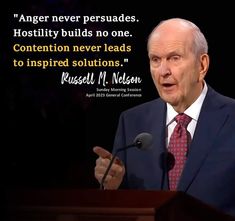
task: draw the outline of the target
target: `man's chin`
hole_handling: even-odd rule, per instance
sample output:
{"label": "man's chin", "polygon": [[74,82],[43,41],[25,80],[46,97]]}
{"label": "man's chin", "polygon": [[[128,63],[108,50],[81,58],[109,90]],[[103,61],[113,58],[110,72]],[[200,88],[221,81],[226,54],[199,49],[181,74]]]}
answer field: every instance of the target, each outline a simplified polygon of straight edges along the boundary
{"label": "man's chin", "polygon": [[162,94],[161,98],[166,102],[172,105],[173,106],[175,106],[177,104],[177,100],[175,96],[175,93],[174,95],[172,94],[173,95],[169,94]]}

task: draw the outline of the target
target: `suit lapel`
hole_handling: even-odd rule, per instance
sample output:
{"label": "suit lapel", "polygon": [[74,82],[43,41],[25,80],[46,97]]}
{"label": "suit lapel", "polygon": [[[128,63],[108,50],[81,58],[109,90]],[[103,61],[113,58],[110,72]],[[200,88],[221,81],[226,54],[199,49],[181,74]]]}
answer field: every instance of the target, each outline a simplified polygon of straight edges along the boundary
{"label": "suit lapel", "polygon": [[[149,128],[149,132],[153,135],[153,148],[151,153],[151,157],[150,161],[157,162],[156,167],[159,168],[160,166],[161,170],[160,171],[164,172],[163,166],[164,168],[162,155],[166,150],[166,145],[165,147],[166,141],[166,105],[164,101],[160,98],[154,105],[151,109],[151,111],[148,115],[147,118],[148,120],[145,127]],[[157,189],[162,189],[162,184],[163,186],[164,182],[162,179],[166,180],[168,175],[164,174],[159,174],[158,172],[158,176],[154,178],[157,179],[154,183],[159,185],[154,187]],[[165,185],[166,187],[167,189],[167,185]]]}
{"label": "suit lapel", "polygon": [[165,139],[166,121],[166,104],[160,98],[158,103],[155,104],[154,108],[151,109],[154,110],[150,113],[148,117],[149,121],[147,127],[149,127],[150,131],[150,132],[156,139],[154,140],[155,142],[156,147],[160,148],[163,151],[165,147]]}
{"label": "suit lapel", "polygon": [[188,158],[186,162],[184,170],[182,174],[178,188],[180,190],[186,192],[192,182],[197,175],[212,146],[214,141],[227,118],[227,114],[223,108],[221,108],[224,104],[220,102],[215,102],[219,100],[217,98],[218,94],[210,88],[204,102],[198,121],[192,142],[189,151]]}

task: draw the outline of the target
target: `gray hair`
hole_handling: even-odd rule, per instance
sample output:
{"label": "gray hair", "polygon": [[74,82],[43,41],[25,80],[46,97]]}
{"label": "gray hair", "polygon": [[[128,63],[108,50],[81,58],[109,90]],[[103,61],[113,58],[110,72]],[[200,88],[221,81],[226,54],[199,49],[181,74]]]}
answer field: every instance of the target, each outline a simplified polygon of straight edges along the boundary
{"label": "gray hair", "polygon": [[208,44],[206,39],[204,35],[201,31],[198,26],[197,26],[192,22],[188,20],[179,18],[170,18],[172,19],[163,20],[153,29],[148,38],[147,48],[148,47],[149,49],[149,41],[155,30],[161,25],[166,22],[173,20],[179,21],[183,24],[188,26],[189,27],[193,29],[193,31],[192,33],[194,38],[193,39],[192,45],[193,45],[192,51],[196,54],[195,55],[199,56],[202,54],[208,53]]}

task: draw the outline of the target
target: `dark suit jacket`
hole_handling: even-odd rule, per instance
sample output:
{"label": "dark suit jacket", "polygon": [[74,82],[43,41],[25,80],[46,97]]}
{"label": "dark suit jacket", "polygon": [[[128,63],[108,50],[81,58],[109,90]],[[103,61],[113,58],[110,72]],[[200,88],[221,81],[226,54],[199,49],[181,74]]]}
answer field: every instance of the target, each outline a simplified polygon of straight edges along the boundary
{"label": "dark suit jacket", "polygon": [[[190,146],[187,160],[177,190],[185,192],[225,212],[235,216],[235,100],[221,95],[213,90],[212,88],[208,87],[208,92],[204,101],[193,138]],[[130,148],[125,151],[119,152],[118,156],[123,160],[126,168],[126,173],[122,184],[122,188],[154,190],[168,189],[168,180],[166,170],[162,160],[162,153],[166,152],[166,104],[161,98],[154,100],[127,110],[121,114],[114,144],[114,152],[118,148],[131,144],[138,133],[147,132],[153,135],[153,143],[150,150],[144,151],[137,148]]]}

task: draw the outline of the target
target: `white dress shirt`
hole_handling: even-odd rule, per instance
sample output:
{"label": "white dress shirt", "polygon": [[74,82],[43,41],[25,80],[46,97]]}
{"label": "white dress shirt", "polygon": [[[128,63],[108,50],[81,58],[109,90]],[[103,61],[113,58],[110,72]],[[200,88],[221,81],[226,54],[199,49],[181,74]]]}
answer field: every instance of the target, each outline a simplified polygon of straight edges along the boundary
{"label": "white dress shirt", "polygon": [[[188,125],[187,129],[190,133],[192,140],[193,138],[194,132],[197,124],[199,115],[201,110],[202,105],[206,95],[208,88],[206,82],[204,82],[204,86],[202,91],[200,95],[194,103],[184,111],[184,113],[192,118],[191,122]],[[166,122],[167,134],[166,138],[167,146],[168,148],[169,141],[175,127],[177,123],[176,122],[174,119],[179,113],[178,114],[168,102],[167,105],[167,109]]]}

